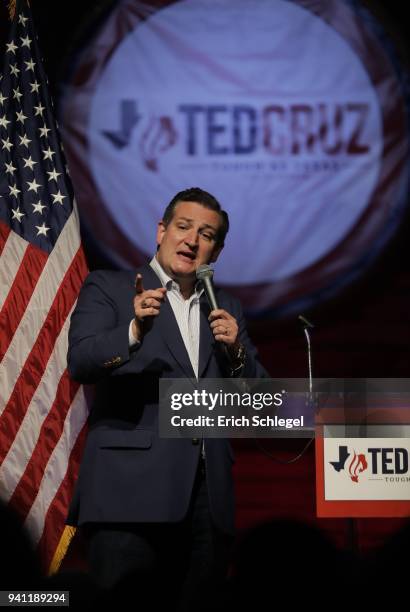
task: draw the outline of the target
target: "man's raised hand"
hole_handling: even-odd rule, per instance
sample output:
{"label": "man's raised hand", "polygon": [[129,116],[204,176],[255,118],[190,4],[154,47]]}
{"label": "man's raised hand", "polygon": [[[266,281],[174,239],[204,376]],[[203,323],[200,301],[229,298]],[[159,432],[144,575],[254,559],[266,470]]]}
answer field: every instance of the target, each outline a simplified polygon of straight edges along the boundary
{"label": "man's raised hand", "polygon": [[135,284],[136,293],[134,299],[134,308],[135,316],[132,327],[133,334],[137,340],[141,340],[142,334],[142,324],[145,319],[152,317],[158,316],[162,304],[166,298],[166,288],[162,287],[155,289],[144,290],[142,274],[137,274]]}

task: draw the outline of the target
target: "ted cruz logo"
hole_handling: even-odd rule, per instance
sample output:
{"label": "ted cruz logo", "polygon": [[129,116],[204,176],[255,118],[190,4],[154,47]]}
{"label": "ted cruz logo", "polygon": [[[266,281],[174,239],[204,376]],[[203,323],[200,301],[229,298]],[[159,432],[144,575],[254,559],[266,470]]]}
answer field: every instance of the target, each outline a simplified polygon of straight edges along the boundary
{"label": "ted cruz logo", "polygon": [[[179,153],[184,162],[198,160],[201,165],[213,159],[248,155],[248,163],[254,155],[263,154],[282,161],[281,172],[301,170],[302,166],[295,165],[297,157],[312,157],[331,160],[335,171],[345,166],[349,157],[357,157],[369,154],[371,147],[368,137],[369,133],[370,104],[351,101],[347,103],[328,103],[324,100],[314,104],[307,102],[285,105],[272,101],[261,108],[248,103],[232,105],[221,101],[216,104],[183,103],[170,110],[174,116],[140,111],[138,99],[120,99],[118,113],[118,129],[101,129],[102,133],[117,150],[131,145],[134,129],[138,126],[141,132],[137,139],[142,162],[148,171],[157,172],[159,157],[179,142],[182,146]],[[252,166],[253,170],[262,167],[262,160],[258,157],[258,166]],[[344,155],[343,163],[334,161],[339,155]],[[289,169],[284,159],[295,161]],[[221,145],[221,134],[226,138]],[[302,170],[306,173],[306,163]]]}
{"label": "ted cruz logo", "polygon": [[[138,144],[142,160],[146,168],[154,172],[158,172],[158,157],[177,142],[178,135],[171,117],[167,116],[150,116],[144,127]],[[138,104],[136,100],[121,100],[119,111],[119,129],[115,130],[102,130],[103,135],[110,141],[115,148],[122,149],[130,145],[134,129],[143,118],[138,109]]]}
{"label": "ted cruz logo", "polygon": [[346,445],[340,445],[338,460],[329,462],[338,473],[345,469],[353,483],[359,483],[359,475],[368,470],[374,476],[401,475],[408,472],[409,462],[408,451],[404,448],[368,448],[366,453],[358,453],[353,449],[351,453]]}

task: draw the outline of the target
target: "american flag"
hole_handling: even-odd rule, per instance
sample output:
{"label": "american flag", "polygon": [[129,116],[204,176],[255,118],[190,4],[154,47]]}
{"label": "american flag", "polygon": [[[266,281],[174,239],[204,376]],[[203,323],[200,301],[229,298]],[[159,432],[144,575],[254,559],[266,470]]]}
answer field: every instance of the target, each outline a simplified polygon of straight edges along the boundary
{"label": "american flag", "polygon": [[9,38],[5,48],[3,72],[0,78],[0,498],[17,511],[38,549],[45,570],[56,570],[73,533],[64,524],[84,440],[87,411],[84,389],[69,378],[66,365],[67,337],[70,316],[87,271],[80,240],[78,218],[61,148],[28,3],[24,0],[17,0]]}

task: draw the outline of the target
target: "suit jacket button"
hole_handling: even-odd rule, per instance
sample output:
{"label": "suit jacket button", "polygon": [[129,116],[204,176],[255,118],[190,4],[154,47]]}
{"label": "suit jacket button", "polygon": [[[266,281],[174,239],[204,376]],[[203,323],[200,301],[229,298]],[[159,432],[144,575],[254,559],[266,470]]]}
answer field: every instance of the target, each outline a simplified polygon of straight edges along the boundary
{"label": "suit jacket button", "polygon": [[198,438],[193,438],[192,440],[192,444],[194,445],[198,445],[200,441]]}

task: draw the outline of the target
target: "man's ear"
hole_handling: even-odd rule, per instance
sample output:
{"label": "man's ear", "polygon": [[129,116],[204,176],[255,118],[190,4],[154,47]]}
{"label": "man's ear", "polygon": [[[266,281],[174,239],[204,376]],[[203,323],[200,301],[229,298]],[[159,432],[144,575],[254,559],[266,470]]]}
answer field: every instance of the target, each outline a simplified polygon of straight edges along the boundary
{"label": "man's ear", "polygon": [[223,248],[223,245],[214,248],[213,252],[209,261],[212,263],[216,262]]}
{"label": "man's ear", "polygon": [[156,240],[158,246],[161,244],[163,236],[166,230],[166,227],[163,221],[161,221],[158,223]]}

